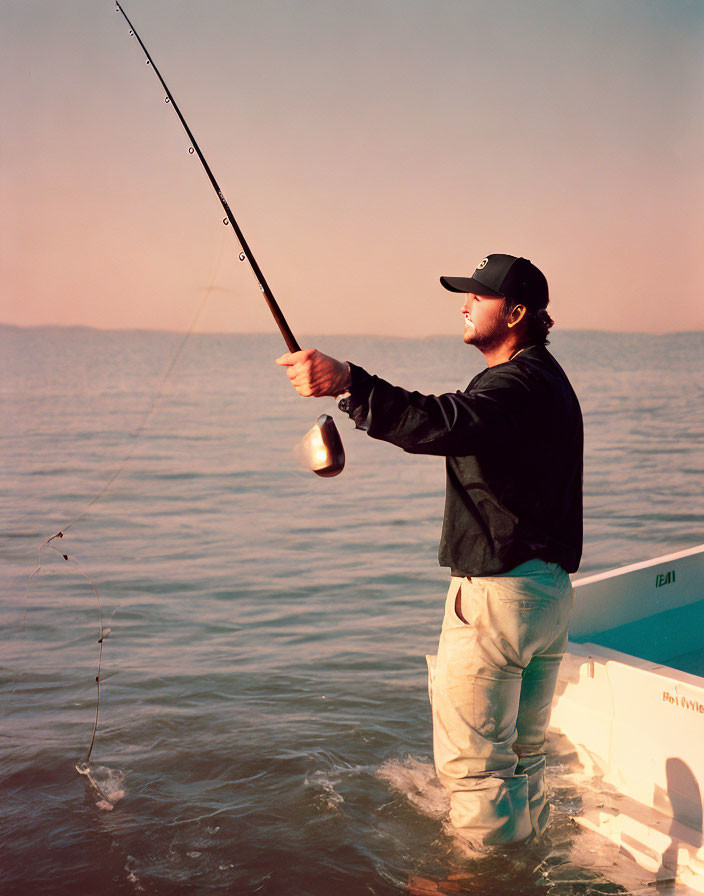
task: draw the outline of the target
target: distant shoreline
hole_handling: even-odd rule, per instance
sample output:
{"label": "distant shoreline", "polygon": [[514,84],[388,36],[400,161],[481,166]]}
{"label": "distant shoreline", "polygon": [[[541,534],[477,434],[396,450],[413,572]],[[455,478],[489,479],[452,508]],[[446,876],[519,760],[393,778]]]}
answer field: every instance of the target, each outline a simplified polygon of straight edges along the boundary
{"label": "distant shoreline", "polygon": [[[50,330],[79,331],[102,333],[124,333],[184,335],[190,331],[179,329],[155,328],[106,328],[77,324],[45,324],[25,325],[0,322],[0,329],[28,331]],[[594,328],[579,328],[557,327],[552,335],[567,334],[591,334],[622,336],[665,337],[694,335],[704,333],[704,329],[660,331],[634,330],[614,330]],[[390,333],[336,332],[302,334],[309,338],[313,336],[317,339],[334,337],[378,339],[395,339],[413,341],[423,341],[431,339],[453,338],[457,337],[457,332],[431,333],[420,336],[406,336]],[[192,336],[255,336],[281,338],[274,328],[273,330],[244,331],[214,330],[192,331]]]}

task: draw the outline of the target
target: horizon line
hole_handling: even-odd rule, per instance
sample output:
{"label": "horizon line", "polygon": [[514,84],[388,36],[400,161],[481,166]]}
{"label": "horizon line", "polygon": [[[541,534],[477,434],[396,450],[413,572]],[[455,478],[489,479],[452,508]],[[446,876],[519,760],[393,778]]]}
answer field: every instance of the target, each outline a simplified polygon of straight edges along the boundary
{"label": "horizon line", "polygon": [[[37,329],[79,329],[110,333],[158,333],[180,335],[209,335],[281,336],[276,330],[196,330],[142,327],[102,327],[86,324],[58,324],[54,323],[34,324],[17,324],[0,321],[0,327],[28,330]],[[597,333],[615,335],[670,336],[704,333],[704,328],[684,330],[653,331],[643,330],[620,330],[592,327],[559,327],[551,336],[561,332],[570,333]],[[318,332],[310,331],[307,335],[330,337],[342,336],[353,337],[391,338],[413,340],[457,336],[452,332],[437,332],[414,336],[410,336],[384,332]]]}

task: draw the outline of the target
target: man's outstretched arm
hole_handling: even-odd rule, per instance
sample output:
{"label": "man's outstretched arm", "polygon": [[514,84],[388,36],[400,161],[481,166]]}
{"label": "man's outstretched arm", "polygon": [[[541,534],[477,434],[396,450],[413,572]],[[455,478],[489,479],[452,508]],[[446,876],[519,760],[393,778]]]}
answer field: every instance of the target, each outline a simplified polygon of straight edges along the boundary
{"label": "man's outstretched arm", "polygon": [[459,392],[436,396],[407,391],[368,373],[362,368],[338,360],[311,349],[281,356],[276,363],[287,368],[289,378],[299,394],[306,397],[337,396],[348,390],[352,393],[346,410],[358,427],[367,431],[371,437],[392,443],[410,453],[463,456],[517,438],[516,421],[517,402],[522,402],[524,391],[512,376],[494,374],[488,388],[473,391],[471,395]]}

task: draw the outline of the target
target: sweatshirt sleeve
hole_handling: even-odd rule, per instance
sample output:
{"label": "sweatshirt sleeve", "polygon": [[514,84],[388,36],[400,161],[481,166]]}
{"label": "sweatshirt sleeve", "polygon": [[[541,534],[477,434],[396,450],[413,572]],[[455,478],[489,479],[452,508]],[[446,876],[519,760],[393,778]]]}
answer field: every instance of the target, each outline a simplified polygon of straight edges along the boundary
{"label": "sweatshirt sleeve", "polygon": [[358,428],[366,431],[371,437],[391,443],[410,453],[446,456],[466,456],[518,441],[518,420],[523,415],[529,395],[527,385],[517,370],[487,371],[474,380],[467,392],[448,393],[437,396],[411,392],[393,385],[350,363],[351,375],[349,414]]}

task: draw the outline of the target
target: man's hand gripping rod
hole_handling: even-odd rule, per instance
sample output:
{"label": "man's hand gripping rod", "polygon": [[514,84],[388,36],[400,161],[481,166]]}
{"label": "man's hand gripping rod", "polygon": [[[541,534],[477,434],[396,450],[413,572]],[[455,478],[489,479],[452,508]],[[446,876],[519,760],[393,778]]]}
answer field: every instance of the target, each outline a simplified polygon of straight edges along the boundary
{"label": "man's hand gripping rod", "polygon": [[[197,155],[226,213],[223,223],[230,223],[241,248],[239,255],[240,260],[248,262],[258,282],[259,287],[290,352],[300,351],[300,347],[291,330],[219,186],[198,144],[171,93],[147,49],[120,3],[116,0],[116,11],[121,13],[146,56],[166,94],[166,101],[172,105],[191,143],[189,151]],[[328,414],[322,414],[315,423],[320,435],[320,449],[311,463],[311,467],[319,476],[334,476],[342,471],[345,461],[344,451],[340,437],[334,422]]]}

